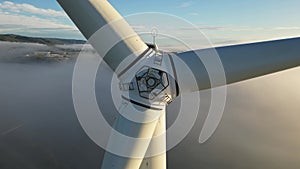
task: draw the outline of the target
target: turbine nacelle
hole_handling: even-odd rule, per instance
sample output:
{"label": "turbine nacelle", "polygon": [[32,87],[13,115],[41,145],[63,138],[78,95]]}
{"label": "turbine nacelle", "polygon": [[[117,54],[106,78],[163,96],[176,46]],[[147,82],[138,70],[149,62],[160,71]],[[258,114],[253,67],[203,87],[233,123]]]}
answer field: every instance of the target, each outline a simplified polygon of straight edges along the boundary
{"label": "turbine nacelle", "polygon": [[119,78],[120,82],[119,86],[121,91],[123,91],[123,95],[122,97],[132,101],[141,103],[147,106],[164,106],[172,101],[178,94],[178,89],[176,79],[174,75],[174,68],[171,63],[170,58],[171,57],[168,53],[160,52],[156,52],[151,47],[150,51],[145,55],[141,57],[144,57]]}

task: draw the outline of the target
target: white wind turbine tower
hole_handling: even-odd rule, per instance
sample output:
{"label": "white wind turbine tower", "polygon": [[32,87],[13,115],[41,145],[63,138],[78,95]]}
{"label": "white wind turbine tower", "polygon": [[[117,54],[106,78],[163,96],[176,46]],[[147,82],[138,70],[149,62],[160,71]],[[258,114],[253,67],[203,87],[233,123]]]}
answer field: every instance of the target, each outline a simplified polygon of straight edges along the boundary
{"label": "white wind turbine tower", "polygon": [[[151,157],[146,157],[147,151],[166,150],[166,120],[165,109],[168,103],[181,94],[198,91],[228,84],[260,76],[294,67],[299,66],[300,62],[300,49],[296,46],[300,44],[300,39],[294,39],[260,43],[216,48],[222,62],[226,79],[225,81],[221,80],[211,84],[205,66],[199,60],[198,56],[205,60],[209,57],[210,49],[178,53],[176,57],[171,54],[157,52],[157,45],[147,45],[134,31],[116,10],[111,6],[107,0],[57,0],[85,37],[103,59],[117,75],[120,81],[120,88],[124,91],[120,97],[129,104],[122,107],[119,111],[128,116],[119,116],[114,125],[114,129],[123,134],[135,139],[129,140],[119,140],[116,134],[111,135],[107,146],[117,148],[127,154],[117,155],[107,152],[102,162],[102,169],[137,169],[141,168],[156,169],[162,169],[167,168],[166,152],[164,151]],[[209,122],[213,119],[209,115],[203,128],[201,140],[204,141],[215,131],[216,126],[211,127]],[[152,138],[158,136],[163,136],[158,140],[153,142]],[[195,79],[189,75],[191,70],[195,75]],[[100,36],[96,33],[101,30]]]}

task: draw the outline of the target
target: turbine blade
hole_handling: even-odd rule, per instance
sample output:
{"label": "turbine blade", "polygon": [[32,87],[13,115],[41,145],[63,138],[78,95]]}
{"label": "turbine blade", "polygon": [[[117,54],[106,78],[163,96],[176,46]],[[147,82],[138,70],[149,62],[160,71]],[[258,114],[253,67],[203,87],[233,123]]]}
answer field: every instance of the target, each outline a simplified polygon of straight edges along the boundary
{"label": "turbine blade", "polygon": [[[129,104],[122,107],[120,111],[122,115],[120,115],[114,125],[114,128],[109,139],[106,150],[108,150],[105,154],[102,164],[102,168],[105,169],[109,168],[114,169],[139,169],[145,156],[153,136],[156,130],[160,116],[165,113],[165,109],[159,110],[155,110],[132,106],[133,105]],[[130,115],[133,115],[138,113],[143,121],[137,122],[131,120],[133,119],[129,119],[124,116],[135,117]],[[154,113],[155,114],[159,115],[152,119]],[[108,152],[112,150],[114,152]]]}
{"label": "turbine blade", "polygon": [[143,161],[140,167],[140,169],[155,169],[157,168],[162,169],[166,169],[167,168],[166,163],[167,165],[166,148],[166,112],[162,113],[159,119],[156,127],[151,141],[149,146],[147,150],[146,157]]}
{"label": "turbine blade", "polygon": [[[223,47],[219,47],[214,49],[208,49],[184,52],[175,55],[178,57],[174,57],[175,62],[175,66],[177,69],[183,71],[177,71],[178,76],[178,80],[180,84],[181,93],[193,92],[203,90],[237,82],[261,76],[291,68],[296,67],[300,65],[300,38],[295,38],[291,39],[288,39],[256,43]],[[219,77],[223,73],[218,70],[218,61],[213,59],[211,56],[216,54],[217,51],[223,66],[226,79],[222,81]],[[182,60],[191,70],[194,75],[197,85],[190,84],[192,80],[191,76],[187,76],[185,69],[181,69],[180,60]],[[216,76],[209,78],[208,71],[209,71]],[[214,81],[213,85],[211,82],[212,78]],[[205,68],[210,67],[210,70]]]}
{"label": "turbine blade", "polygon": [[110,4],[107,0],[57,0],[58,2],[69,16],[89,42],[110,67],[112,68],[117,75],[123,71],[129,65],[133,62],[149,48],[134,31],[131,27],[124,19]]}

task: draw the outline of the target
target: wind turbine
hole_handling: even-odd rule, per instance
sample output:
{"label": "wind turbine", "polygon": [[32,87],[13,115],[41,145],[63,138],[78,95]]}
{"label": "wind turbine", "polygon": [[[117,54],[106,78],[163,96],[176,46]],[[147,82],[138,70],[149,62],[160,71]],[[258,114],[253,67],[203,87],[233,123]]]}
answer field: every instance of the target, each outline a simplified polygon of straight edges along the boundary
{"label": "wind turbine", "polygon": [[[107,147],[115,149],[120,149],[121,154],[114,154],[107,151],[102,162],[102,168],[107,169],[111,168],[120,169],[157,168],[162,169],[167,168],[166,151],[166,106],[175,98],[181,94],[203,90],[241,81],[294,67],[299,66],[300,62],[300,50],[297,44],[300,44],[300,39],[293,39],[258,43],[184,52],[175,55],[170,53],[160,53],[155,45],[147,45],[134,31],[118,12],[105,0],[57,0],[85,37],[103,59],[117,75],[120,81],[120,88],[123,92],[120,96],[127,104],[121,107],[119,111],[122,115],[119,116],[114,125],[114,130],[129,137],[127,140],[120,140],[119,135],[114,132],[110,136]],[[210,78],[205,66],[200,60],[208,60],[209,64],[213,65],[214,61],[210,59],[211,53],[216,50],[217,51],[223,66],[223,74],[216,72],[216,77],[221,77],[226,74],[226,79],[220,80],[216,79],[213,84]],[[215,116],[208,116],[203,128],[200,139],[203,143],[216,130],[216,125],[211,126],[211,121],[215,119]],[[151,156],[146,155],[150,152],[156,152],[157,149],[165,151],[160,151]],[[191,72],[196,76],[189,76]],[[153,138],[160,138],[156,140]]]}

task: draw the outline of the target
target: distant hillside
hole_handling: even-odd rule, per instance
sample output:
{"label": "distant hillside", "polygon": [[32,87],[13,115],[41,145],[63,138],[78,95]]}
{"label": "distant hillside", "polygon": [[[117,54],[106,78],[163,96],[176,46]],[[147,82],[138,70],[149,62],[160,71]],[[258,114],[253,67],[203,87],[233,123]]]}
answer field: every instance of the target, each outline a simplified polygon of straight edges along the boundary
{"label": "distant hillside", "polygon": [[0,34],[0,41],[17,42],[32,43],[36,43],[48,45],[55,45],[72,44],[84,44],[87,42],[83,40],[66,39],[52,38],[48,38],[32,37],[28,37],[19,35],[9,34]]}

